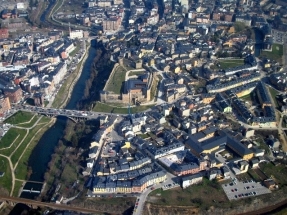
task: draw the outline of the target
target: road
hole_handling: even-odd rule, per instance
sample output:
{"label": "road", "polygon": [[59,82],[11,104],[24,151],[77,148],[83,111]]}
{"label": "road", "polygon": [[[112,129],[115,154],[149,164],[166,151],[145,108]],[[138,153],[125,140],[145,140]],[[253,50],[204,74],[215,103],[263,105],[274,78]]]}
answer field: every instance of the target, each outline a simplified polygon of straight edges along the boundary
{"label": "road", "polygon": [[134,210],[133,215],[141,215],[143,212],[144,206],[147,198],[149,194],[153,191],[157,189],[161,189],[164,185],[166,185],[174,183],[174,182],[173,178],[168,178],[165,182],[157,184],[152,186],[153,188],[154,189],[148,188],[144,191],[141,194],[137,199],[136,201],[136,205]]}

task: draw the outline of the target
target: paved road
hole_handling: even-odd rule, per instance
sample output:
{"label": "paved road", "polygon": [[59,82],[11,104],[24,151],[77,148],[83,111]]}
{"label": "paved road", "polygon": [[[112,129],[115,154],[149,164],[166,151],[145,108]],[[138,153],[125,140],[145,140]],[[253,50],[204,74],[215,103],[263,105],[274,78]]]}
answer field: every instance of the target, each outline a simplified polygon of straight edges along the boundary
{"label": "paved road", "polygon": [[134,210],[133,215],[141,215],[143,213],[143,209],[147,198],[149,194],[153,191],[157,189],[161,189],[164,185],[170,184],[174,182],[171,178],[170,178],[165,181],[165,182],[157,184],[151,187],[154,189],[148,188],[142,192],[140,196],[138,197],[136,201],[136,205]]}

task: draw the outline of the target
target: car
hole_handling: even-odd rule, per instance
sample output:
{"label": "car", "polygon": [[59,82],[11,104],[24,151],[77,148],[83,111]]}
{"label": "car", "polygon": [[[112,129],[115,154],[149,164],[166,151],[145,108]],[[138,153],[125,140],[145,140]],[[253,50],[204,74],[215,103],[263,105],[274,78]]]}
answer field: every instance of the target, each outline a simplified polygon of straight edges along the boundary
{"label": "car", "polygon": [[254,186],[251,187],[254,188]]}
{"label": "car", "polygon": [[236,189],[235,187],[235,191],[239,191]]}
{"label": "car", "polygon": [[237,195],[233,196],[236,198],[237,198]]}
{"label": "car", "polygon": [[241,197],[241,194],[239,194],[238,197]]}
{"label": "car", "polygon": [[253,191],[253,195],[256,195],[258,193],[254,192]]}
{"label": "car", "polygon": [[231,191],[234,192],[233,188]]}

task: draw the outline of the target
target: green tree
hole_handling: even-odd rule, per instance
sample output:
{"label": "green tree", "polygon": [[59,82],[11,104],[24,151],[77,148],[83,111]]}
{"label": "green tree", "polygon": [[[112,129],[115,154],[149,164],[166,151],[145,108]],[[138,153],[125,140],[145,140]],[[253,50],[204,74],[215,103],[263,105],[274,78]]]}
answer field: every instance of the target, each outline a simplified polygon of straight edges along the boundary
{"label": "green tree", "polygon": [[73,147],[77,147],[78,145],[78,138],[76,134],[73,134],[71,138],[71,143]]}
{"label": "green tree", "polygon": [[236,32],[240,32],[244,30],[245,28],[245,24],[241,22],[236,22],[235,21],[234,26]]}

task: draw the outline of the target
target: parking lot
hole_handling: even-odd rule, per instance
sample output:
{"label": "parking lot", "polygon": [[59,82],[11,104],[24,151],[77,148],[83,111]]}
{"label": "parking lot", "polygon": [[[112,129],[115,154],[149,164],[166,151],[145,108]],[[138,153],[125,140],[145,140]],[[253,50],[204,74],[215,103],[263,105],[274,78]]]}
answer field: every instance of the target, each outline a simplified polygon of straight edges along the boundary
{"label": "parking lot", "polygon": [[283,44],[285,36],[286,36],[285,33],[286,32],[282,32],[273,30],[272,33],[272,35],[274,43],[276,43]]}
{"label": "parking lot", "polygon": [[225,184],[222,185],[223,189],[225,192],[229,200],[234,200],[238,199],[252,196],[256,196],[264,194],[271,193],[271,191],[259,183],[252,181],[254,180],[239,181],[235,179],[232,182]]}
{"label": "parking lot", "polygon": [[163,185],[162,188],[163,190],[167,190],[181,186],[177,183],[175,182],[172,183]]}

